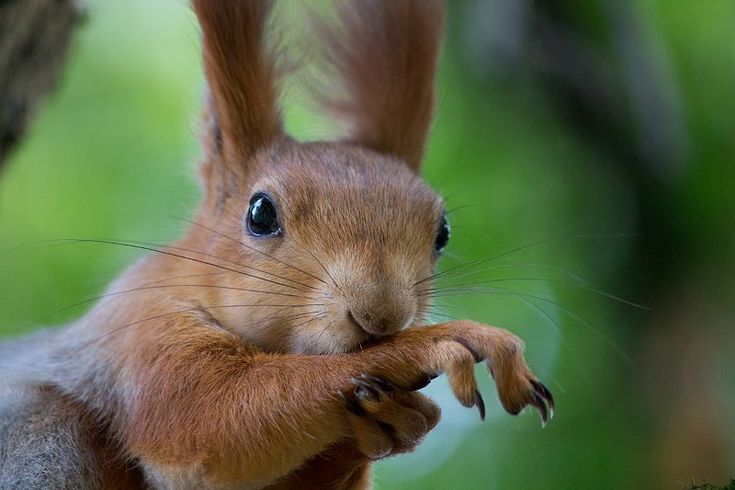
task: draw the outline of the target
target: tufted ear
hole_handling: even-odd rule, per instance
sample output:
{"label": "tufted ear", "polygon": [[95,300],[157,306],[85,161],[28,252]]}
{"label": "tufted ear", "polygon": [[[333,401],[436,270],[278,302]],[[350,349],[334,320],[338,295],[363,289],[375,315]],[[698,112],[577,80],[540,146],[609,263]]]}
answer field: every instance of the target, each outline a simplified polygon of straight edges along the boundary
{"label": "tufted ear", "polygon": [[[267,146],[282,133],[278,103],[277,76],[275,57],[268,48],[265,33],[272,2],[268,0],[192,0],[192,6],[201,26],[202,36],[203,64],[208,85],[208,105],[205,111],[205,144],[208,160],[226,168],[222,169],[225,174],[242,174],[247,159],[258,150]],[[204,169],[205,178],[210,180],[216,169]]]}
{"label": "tufted ear", "polygon": [[433,116],[435,101],[435,75],[441,42],[444,17],[444,0],[338,0],[337,8],[338,22],[336,26],[320,25],[318,30],[326,46],[326,59],[343,83],[340,95],[323,97],[326,108],[345,123],[351,140],[369,148],[401,158],[416,172],[420,168]]}

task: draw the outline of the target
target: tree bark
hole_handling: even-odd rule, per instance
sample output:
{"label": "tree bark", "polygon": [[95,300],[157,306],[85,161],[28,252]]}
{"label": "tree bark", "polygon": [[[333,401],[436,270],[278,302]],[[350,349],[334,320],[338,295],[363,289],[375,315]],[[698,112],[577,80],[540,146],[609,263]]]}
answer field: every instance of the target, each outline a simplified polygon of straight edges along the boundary
{"label": "tree bark", "polygon": [[55,85],[64,63],[74,29],[84,17],[82,8],[76,0],[0,0],[0,172],[10,153],[23,136],[31,119],[48,93]]}

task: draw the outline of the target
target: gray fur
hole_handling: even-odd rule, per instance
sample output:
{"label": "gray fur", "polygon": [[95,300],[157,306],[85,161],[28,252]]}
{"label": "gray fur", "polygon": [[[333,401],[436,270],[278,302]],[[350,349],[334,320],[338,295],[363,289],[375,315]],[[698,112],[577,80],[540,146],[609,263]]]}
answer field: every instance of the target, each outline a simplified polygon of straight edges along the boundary
{"label": "gray fur", "polygon": [[53,328],[0,344],[0,489],[75,489],[130,488],[122,462],[114,456],[99,429],[79,403],[65,396],[55,382],[51,360],[62,330]]}
{"label": "gray fur", "polygon": [[21,386],[11,384],[0,387],[0,489],[65,489],[100,488],[101,480],[98,471],[99,466],[90,436],[84,429],[75,410],[61,399],[52,388],[45,386]]}

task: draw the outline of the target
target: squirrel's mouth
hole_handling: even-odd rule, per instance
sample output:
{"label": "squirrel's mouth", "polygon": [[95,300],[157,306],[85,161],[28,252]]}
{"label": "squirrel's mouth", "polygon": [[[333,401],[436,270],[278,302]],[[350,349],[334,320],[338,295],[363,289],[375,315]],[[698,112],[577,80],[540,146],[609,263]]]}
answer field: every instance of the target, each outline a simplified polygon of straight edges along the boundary
{"label": "squirrel's mouth", "polygon": [[369,334],[362,340],[356,340],[348,347],[341,353],[345,354],[350,354],[362,351],[363,350],[373,344],[378,338]]}
{"label": "squirrel's mouth", "polygon": [[350,327],[350,338],[342,353],[353,353],[362,350],[365,346],[370,344],[378,338],[377,336],[363,329],[361,325],[355,320],[351,313],[348,313],[346,323],[348,323]]}
{"label": "squirrel's mouth", "polygon": [[347,315],[347,322],[350,323],[353,328],[354,329],[367,335],[372,335],[363,328],[358,321],[354,317],[352,312],[348,310]]}

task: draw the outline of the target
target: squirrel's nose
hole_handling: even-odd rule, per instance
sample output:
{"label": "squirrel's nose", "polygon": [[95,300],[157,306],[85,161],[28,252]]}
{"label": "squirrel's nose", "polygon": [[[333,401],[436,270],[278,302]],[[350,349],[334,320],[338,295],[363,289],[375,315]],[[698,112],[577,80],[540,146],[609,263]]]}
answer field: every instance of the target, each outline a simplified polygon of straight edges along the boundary
{"label": "squirrel's nose", "polygon": [[[334,296],[341,299],[344,319],[353,323],[371,336],[382,337],[396,333],[413,323],[417,311],[416,296],[409,286],[411,278],[399,272],[411,268],[396,264],[390,268],[376,268],[364,270],[358,265],[348,263],[348,265],[340,267],[339,272],[351,272],[345,277],[337,276],[340,285]],[[380,262],[376,259],[372,262]]]}
{"label": "squirrel's nose", "polygon": [[404,304],[393,301],[389,302],[381,299],[376,299],[375,304],[360,305],[351,307],[348,314],[351,320],[353,321],[365,331],[370,334],[378,337],[385,336],[398,332],[407,326],[413,321],[414,313],[412,306],[408,303]]}

